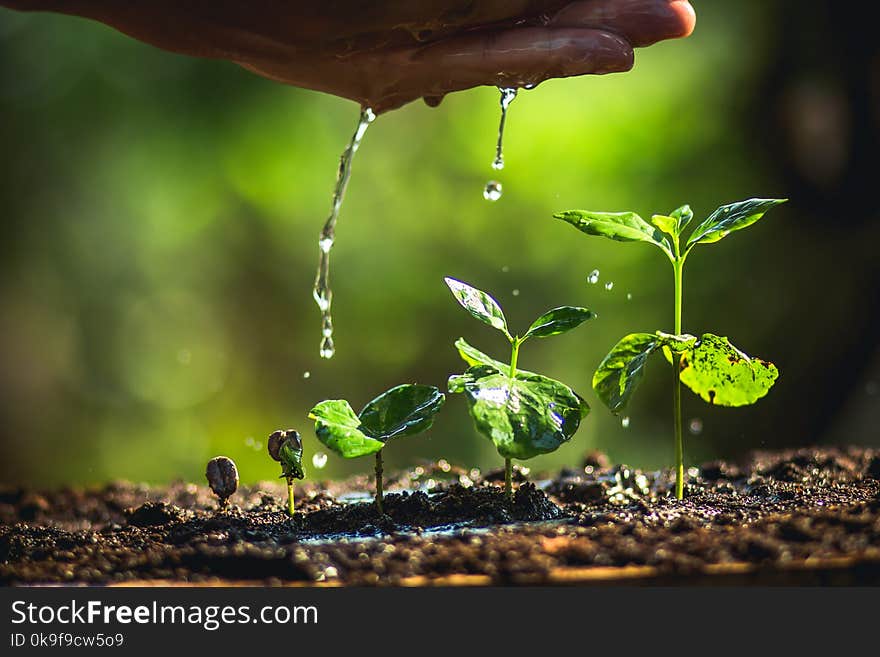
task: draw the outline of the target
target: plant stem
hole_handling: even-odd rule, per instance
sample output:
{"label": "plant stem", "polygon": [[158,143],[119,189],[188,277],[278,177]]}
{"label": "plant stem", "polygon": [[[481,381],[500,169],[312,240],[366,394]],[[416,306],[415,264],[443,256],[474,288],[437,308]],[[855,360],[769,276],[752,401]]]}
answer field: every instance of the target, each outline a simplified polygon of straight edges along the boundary
{"label": "plant stem", "polygon": [[518,355],[521,342],[518,337],[511,340],[512,349],[510,366],[509,375],[511,379],[515,378],[517,371],[517,367]]}
{"label": "plant stem", "polygon": [[[680,357],[672,358],[673,388],[673,401],[676,471],[676,499],[683,499],[684,474],[681,407]],[[682,302],[684,258],[679,254],[678,241],[676,238],[675,243],[676,258],[673,263],[675,286],[674,327],[675,335],[680,335],[682,331]]]}
{"label": "plant stem", "polygon": [[295,512],[294,484],[293,477],[287,477],[288,497],[288,511],[290,516],[294,516]]}
{"label": "plant stem", "polygon": [[511,498],[513,497],[512,484],[512,460],[509,458],[505,458],[505,492],[507,496]]}
{"label": "plant stem", "polygon": [[384,513],[383,508],[383,464],[382,453],[381,450],[376,453],[375,473],[376,481],[376,496],[375,500],[377,509],[380,514]]}

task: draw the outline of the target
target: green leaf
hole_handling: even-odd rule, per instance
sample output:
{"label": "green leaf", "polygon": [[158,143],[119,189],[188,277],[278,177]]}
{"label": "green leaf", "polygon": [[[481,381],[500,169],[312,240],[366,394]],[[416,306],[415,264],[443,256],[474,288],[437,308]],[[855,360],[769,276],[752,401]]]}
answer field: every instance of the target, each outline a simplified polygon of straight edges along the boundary
{"label": "green leaf", "polygon": [[664,233],[674,238],[678,235],[678,221],[671,216],[663,215],[652,215],[651,223]]}
{"label": "green leaf", "polygon": [[384,442],[375,439],[367,435],[360,429],[361,421],[346,400],[326,400],[316,405],[309,413],[309,418],[316,420],[315,432],[320,442],[331,450],[344,458],[354,458],[371,454],[380,451],[384,446]]}
{"label": "green leaf", "polygon": [[533,322],[523,339],[534,337],[543,338],[563,333],[573,329],[588,320],[598,316],[586,308],[579,307],[563,306],[551,310],[545,313]]}
{"label": "green leaf", "polygon": [[730,233],[747,227],[753,224],[763,217],[766,212],[780,204],[785,203],[788,199],[750,199],[748,200],[729,204],[720,207],[716,210],[694,230],[687,242],[687,250],[700,243],[706,244],[717,242],[725,237]]}
{"label": "green leaf", "polygon": [[660,333],[635,333],[623,337],[602,361],[593,376],[593,387],[602,402],[614,413],[619,413],[626,407],[635,389],[643,378],[645,366],[650,355],[663,346],[679,352],[697,340],[692,336],[676,336]]}
{"label": "green leaf", "polygon": [[[500,371],[509,371],[509,364],[494,359],[467,343],[464,338],[460,338],[454,343],[461,357],[469,366],[486,365],[493,367]],[[529,376],[534,373],[518,369],[516,374],[518,378],[521,374]],[[450,387],[450,392],[460,392],[459,390],[453,391]],[[449,381],[456,377],[452,376]]]}
{"label": "green leaf", "polygon": [[561,382],[536,374],[518,375],[514,380],[494,367],[482,365],[469,368],[464,374],[450,379],[456,379],[455,392],[465,392],[471,415],[478,431],[494,443],[499,454],[505,458],[525,459],[554,451],[573,436],[582,420],[589,413],[589,405],[570,388]]}
{"label": "green leaf", "polygon": [[283,441],[279,449],[279,455],[282,468],[282,477],[290,477],[298,479],[303,479],[305,475],[304,469],[302,465],[302,459],[303,451],[301,442],[294,443],[293,441],[288,439]]}
{"label": "green leaf", "polygon": [[778,370],[772,363],[756,358],[751,358],[731,344],[727,338],[705,333],[694,346],[682,354],[680,364],[680,380],[704,400],[711,404],[734,407],[752,404],[766,395],[779,376]]}
{"label": "green leaf", "polygon": [[640,241],[654,244],[671,256],[670,247],[660,231],[656,228],[643,220],[640,216],[632,212],[613,213],[573,210],[553,214],[554,218],[560,219],[569,223],[582,232],[591,235],[603,236],[618,241]]}
{"label": "green leaf", "polygon": [[506,319],[500,306],[492,297],[484,292],[455,279],[446,276],[445,282],[459,303],[463,307],[473,316],[479,320],[503,332],[510,338]]}
{"label": "green leaf", "polygon": [[370,437],[385,442],[393,437],[403,436],[416,434],[428,429],[433,424],[434,416],[444,404],[445,396],[436,387],[416,384],[406,384],[394,387],[368,403],[358,415],[361,423],[360,430]]}
{"label": "green leaf", "polygon": [[694,215],[690,206],[686,204],[671,212],[669,216],[676,220],[677,224],[677,231],[679,235],[686,227],[692,219]]}

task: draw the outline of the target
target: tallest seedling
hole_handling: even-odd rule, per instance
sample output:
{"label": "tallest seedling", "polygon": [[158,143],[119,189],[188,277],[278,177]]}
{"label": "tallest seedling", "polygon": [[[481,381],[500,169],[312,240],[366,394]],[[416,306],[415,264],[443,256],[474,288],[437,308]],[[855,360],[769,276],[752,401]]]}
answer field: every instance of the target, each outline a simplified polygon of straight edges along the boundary
{"label": "tallest seedling", "polygon": [[698,338],[682,333],[682,305],[684,265],[689,254],[698,245],[718,242],[729,234],[754,224],[769,210],[786,201],[782,199],[751,199],[719,207],[684,239],[682,233],[694,217],[691,209],[687,204],[667,215],[654,215],[649,223],[633,212],[611,213],[574,210],[558,213],[553,216],[569,223],[582,232],[624,242],[646,242],[659,248],[672,263],[674,284],[674,333],[634,333],[623,338],[603,360],[593,377],[593,387],[600,399],[615,413],[623,411],[642,375],[647,358],[656,350],[661,349],[671,364],[673,384],[673,405],[676,469],[676,497],[682,500],[684,476],[681,409],[681,382],[712,405],[739,406],[751,404],[766,394],[779,375],[773,363],[749,357],[731,344],[727,338],[707,333]]}

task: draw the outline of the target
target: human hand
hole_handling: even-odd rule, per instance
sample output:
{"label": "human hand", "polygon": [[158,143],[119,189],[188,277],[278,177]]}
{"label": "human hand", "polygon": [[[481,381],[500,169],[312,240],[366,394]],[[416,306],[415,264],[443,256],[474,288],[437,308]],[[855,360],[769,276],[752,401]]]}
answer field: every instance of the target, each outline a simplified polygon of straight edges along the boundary
{"label": "human hand", "polygon": [[47,10],[87,17],[106,23],[135,38],[170,51],[233,61],[267,78],[348,98],[382,113],[422,97],[434,105],[448,93],[481,85],[510,86],[535,85],[549,78],[628,71],[633,65],[633,48],[691,34],[696,18],[688,0],[423,0],[414,3],[409,0],[304,0],[299,2],[216,0],[209,2],[190,0],[0,0],[0,5],[25,10]]}

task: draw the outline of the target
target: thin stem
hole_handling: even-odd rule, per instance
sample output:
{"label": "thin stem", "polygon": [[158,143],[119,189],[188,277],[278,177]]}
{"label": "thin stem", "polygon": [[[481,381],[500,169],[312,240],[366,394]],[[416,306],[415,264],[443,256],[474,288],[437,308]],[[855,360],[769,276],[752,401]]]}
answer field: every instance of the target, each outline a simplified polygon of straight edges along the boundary
{"label": "thin stem", "polygon": [[377,509],[380,514],[384,513],[383,508],[383,464],[382,453],[381,450],[376,453],[375,466],[376,488],[376,496],[375,500]]}
{"label": "thin stem", "polygon": [[287,477],[288,497],[288,511],[290,516],[294,516],[295,512],[294,484],[293,477]]}
{"label": "thin stem", "polygon": [[[683,499],[684,474],[681,407],[680,357],[672,359],[673,387],[673,401],[676,471],[676,496],[679,500]],[[678,242],[676,238],[675,243],[675,251],[676,259],[673,264],[675,285],[674,324],[675,335],[680,335],[682,331],[682,302],[684,257],[679,254]]]}
{"label": "thin stem", "polygon": [[509,375],[511,379],[515,378],[517,371],[517,365],[519,349],[522,341],[518,338],[512,338],[511,341],[512,349],[510,366]]}
{"label": "thin stem", "polygon": [[513,497],[512,484],[512,460],[509,458],[505,458],[505,492],[508,497]]}

